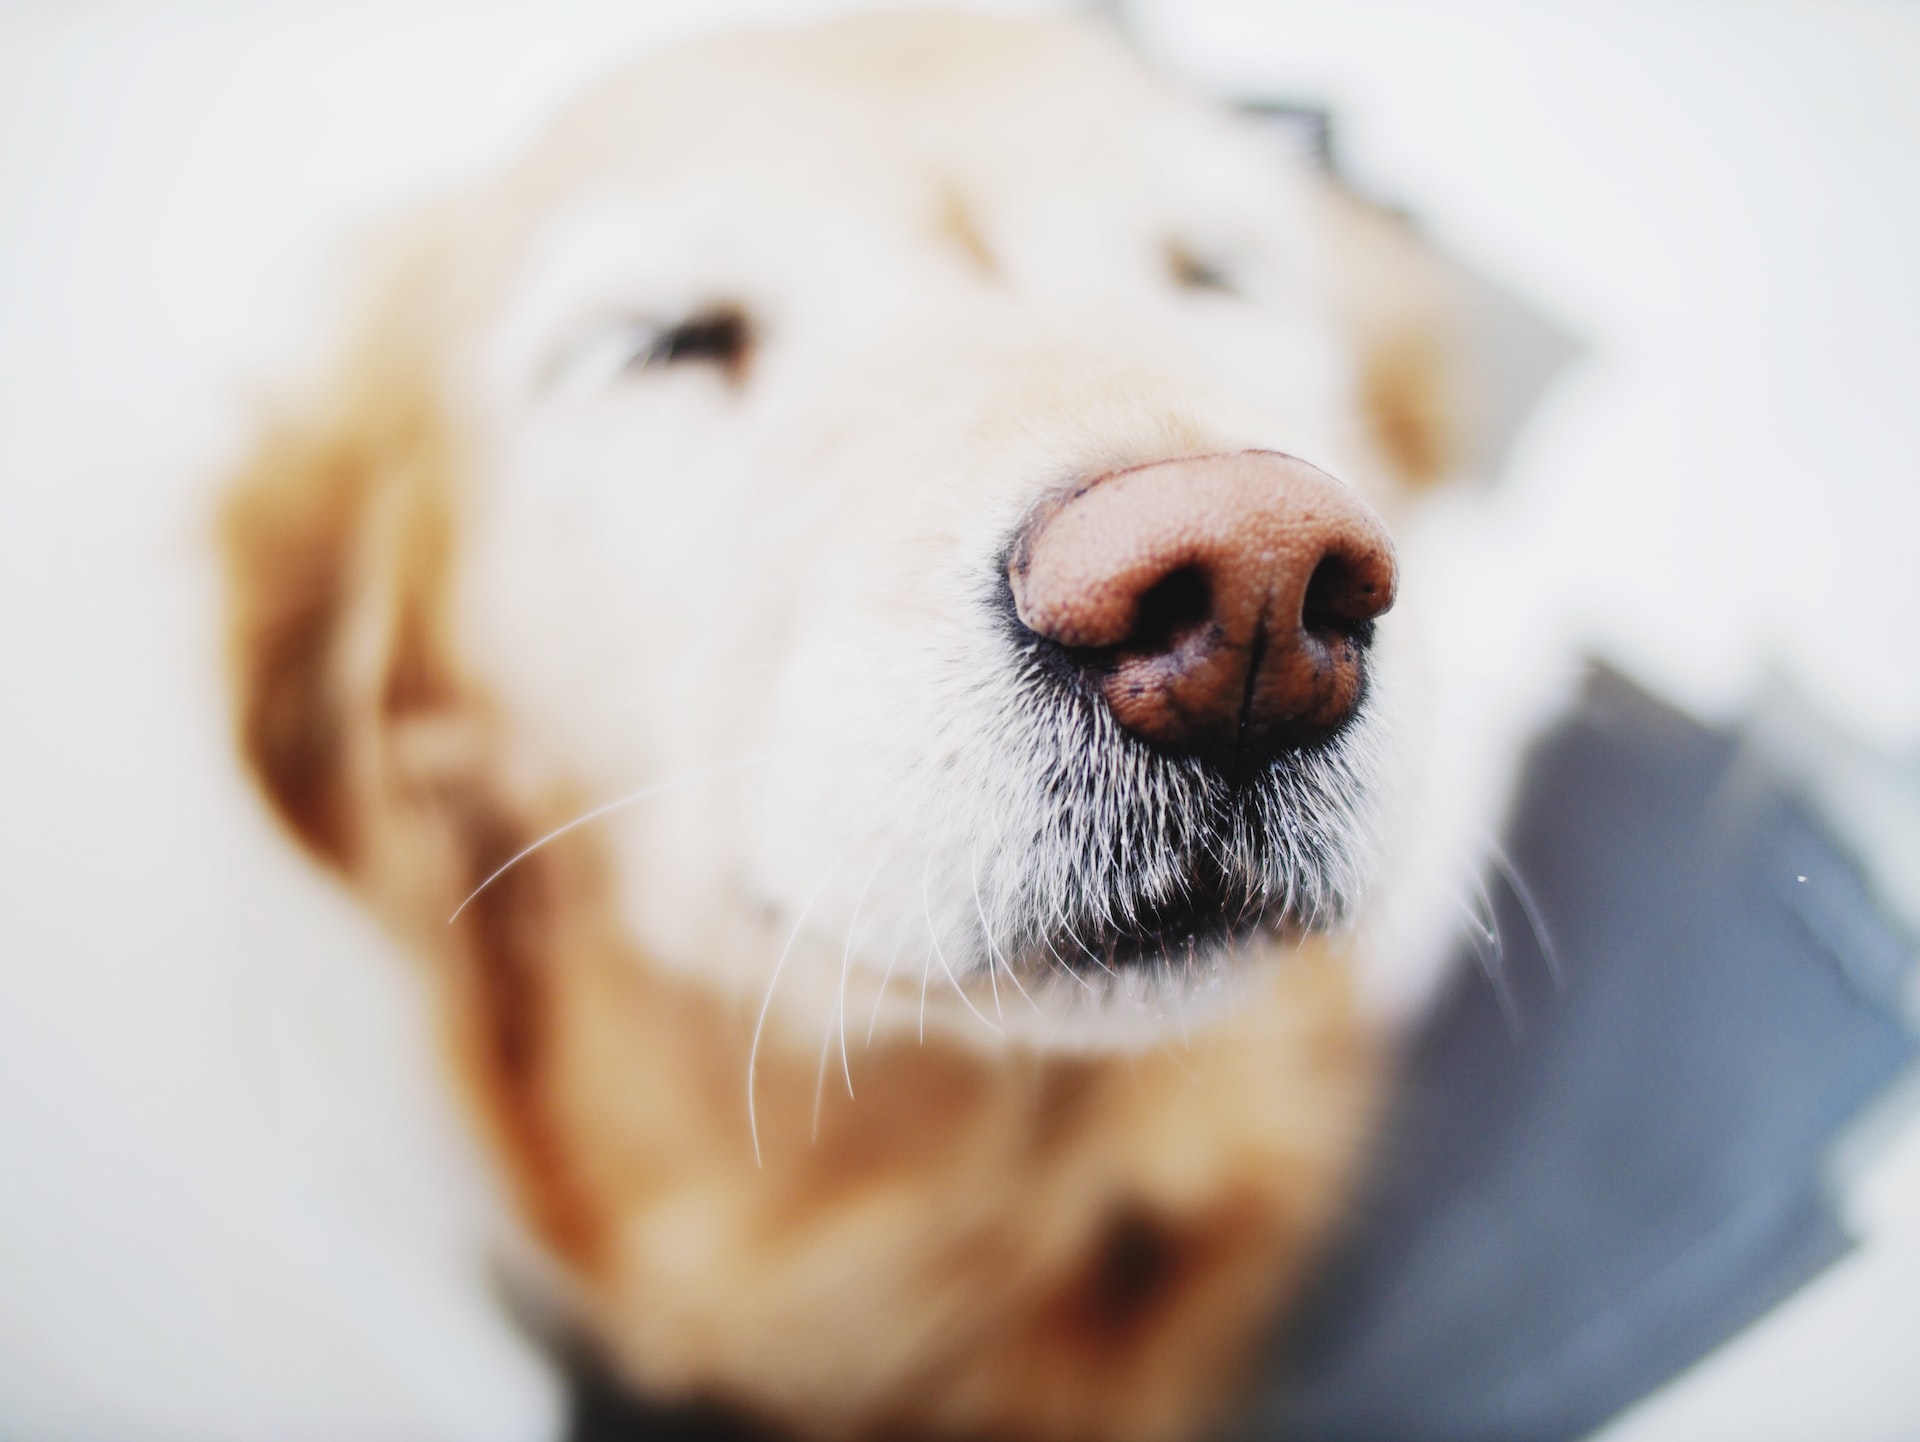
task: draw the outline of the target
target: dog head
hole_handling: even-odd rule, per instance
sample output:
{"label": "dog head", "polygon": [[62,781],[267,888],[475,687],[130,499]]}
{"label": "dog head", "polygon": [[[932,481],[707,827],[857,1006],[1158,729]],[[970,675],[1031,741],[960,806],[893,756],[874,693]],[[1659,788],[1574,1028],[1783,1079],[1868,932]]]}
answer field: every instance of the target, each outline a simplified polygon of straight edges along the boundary
{"label": "dog head", "polygon": [[712,45],[654,60],[577,109],[506,177],[416,222],[331,390],[262,444],[226,514],[244,748],[275,803],[305,842],[419,926],[435,924],[547,832],[577,819],[595,836],[621,922],[648,961],[817,1018],[859,1005],[880,1023],[1102,1039],[1145,1030],[1305,937],[1348,926],[1393,856],[1404,749],[1392,518],[1401,492],[1446,470],[1455,445],[1443,309],[1405,232],[1343,196],[1299,154],[1154,79],[1108,37],[1076,26],[916,17]]}

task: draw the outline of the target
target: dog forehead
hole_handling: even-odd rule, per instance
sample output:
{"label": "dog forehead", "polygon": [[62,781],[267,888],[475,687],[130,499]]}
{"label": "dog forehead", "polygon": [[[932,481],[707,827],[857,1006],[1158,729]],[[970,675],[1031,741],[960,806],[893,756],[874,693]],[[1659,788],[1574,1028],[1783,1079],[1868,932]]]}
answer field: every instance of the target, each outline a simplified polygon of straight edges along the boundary
{"label": "dog forehead", "polygon": [[[1103,175],[1148,184],[1140,162],[1175,179],[1186,167],[1167,152],[1204,151],[1220,159],[1219,139],[1234,127],[1149,71],[1112,36],[1084,22],[923,13],[863,17],[806,30],[730,36],[654,55],[612,80],[561,119],[520,170],[538,188],[570,188],[621,173],[639,183],[712,182],[748,175],[812,184],[860,180],[898,185],[902,178],[935,170],[957,183],[984,182],[1004,192],[1021,176],[1073,169],[1083,184]],[[1174,163],[1151,167],[1156,152]]]}
{"label": "dog forehead", "polygon": [[1311,269],[1315,177],[1300,155],[1157,77],[1110,34],[1086,22],[926,14],[868,16],[812,29],[727,36],[646,58],[565,115],[495,190],[519,276],[610,277],[652,274],[685,289],[819,284],[824,272],[875,275],[929,233],[990,238],[998,258],[1083,270],[1099,256],[1179,243],[1210,259],[1265,252],[1296,273]]}

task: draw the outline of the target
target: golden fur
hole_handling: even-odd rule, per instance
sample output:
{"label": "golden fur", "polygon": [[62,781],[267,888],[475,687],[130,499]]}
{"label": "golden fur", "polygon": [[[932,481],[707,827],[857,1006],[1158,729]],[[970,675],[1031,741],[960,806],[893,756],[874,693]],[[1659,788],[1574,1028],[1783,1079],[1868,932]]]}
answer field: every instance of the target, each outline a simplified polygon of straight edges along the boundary
{"label": "golden fur", "polygon": [[663,1396],[719,1398],[826,1436],[914,1432],[1063,1439],[1188,1437],[1219,1414],[1254,1339],[1334,1213],[1372,1110],[1378,1066],[1336,955],[1313,955],[1275,975],[1256,1000],[1177,1051],[1095,1057],[892,1037],[864,1066],[858,1101],[829,1090],[814,1129],[817,1051],[799,1038],[768,1037],[760,1051],[764,1166],[757,1166],[739,1090],[754,1014],[693,982],[636,963],[608,909],[605,874],[590,837],[566,836],[503,874],[449,927],[445,917],[496,867],[568,814],[564,798],[508,795],[493,712],[444,647],[437,592],[447,569],[450,440],[403,348],[376,344],[349,367],[326,411],[269,434],[233,492],[224,517],[240,729],[245,757],[290,827],[435,964],[452,1053],[525,1217],[565,1268],[595,1334],[634,1381]]}
{"label": "golden fur", "polygon": [[[575,831],[533,853],[446,920],[501,863],[581,809],[564,769],[530,764],[499,708],[457,649],[447,610],[458,553],[464,442],[437,382],[436,242],[430,232],[316,399],[269,429],[232,487],[222,518],[239,745],[247,765],[295,836],[432,966],[450,1054],[520,1212],[563,1273],[572,1310],[622,1374],[659,1397],[715,1399],[819,1437],[928,1434],[1122,1442],[1190,1438],[1219,1419],[1255,1340],[1337,1214],[1374,1112],[1381,1062],[1335,942],[1309,943],[1228,1017],[1161,1051],[1086,1053],[883,1031],[862,1067],[857,1099],[819,1088],[817,1042],[772,1025],[758,1045],[759,1162],[740,1086],[755,1031],[754,999],[646,961],[617,918],[608,859],[590,831]],[[1443,470],[1450,441],[1432,308],[1382,309],[1377,288],[1351,290],[1369,359],[1363,396],[1385,451],[1413,481]]]}

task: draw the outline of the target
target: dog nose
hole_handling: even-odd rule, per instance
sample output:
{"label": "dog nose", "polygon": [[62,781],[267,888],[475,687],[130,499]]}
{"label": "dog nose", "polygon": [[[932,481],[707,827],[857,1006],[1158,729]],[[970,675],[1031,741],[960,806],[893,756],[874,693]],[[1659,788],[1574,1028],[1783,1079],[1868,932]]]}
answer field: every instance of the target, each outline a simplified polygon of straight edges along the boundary
{"label": "dog nose", "polygon": [[1030,630],[1057,643],[1097,686],[1112,714],[1127,731],[1168,750],[1259,760],[1328,736],[1350,718],[1361,701],[1372,621],[1391,606],[1397,581],[1393,547],[1382,523],[1347,487],[1307,463],[1279,453],[1250,451],[1167,460],[1112,473],[1040,509],[1029,519],[1011,553],[1009,575],[1018,618]]}

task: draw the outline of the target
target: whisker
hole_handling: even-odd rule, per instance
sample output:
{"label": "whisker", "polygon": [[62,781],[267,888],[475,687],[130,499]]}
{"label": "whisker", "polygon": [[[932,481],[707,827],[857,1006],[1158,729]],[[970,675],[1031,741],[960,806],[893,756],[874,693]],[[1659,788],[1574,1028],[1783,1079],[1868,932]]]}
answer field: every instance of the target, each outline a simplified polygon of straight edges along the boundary
{"label": "whisker", "polygon": [[1003,958],[1003,964],[1010,981],[1023,998],[1042,1020],[1052,1020],[1048,1013],[1033,999],[1020,980],[1013,967],[1011,961]]}
{"label": "whisker", "polygon": [[[933,955],[937,959],[956,993],[971,1012],[996,1035],[1003,1035],[1001,1029],[978,1009],[960,985],[938,942],[938,938],[931,919],[927,888],[927,873],[923,871],[922,898]],[[921,1039],[924,1044],[925,987],[923,982],[921,1020]]]}
{"label": "whisker", "polygon": [[[1524,1029],[1517,1003],[1504,970],[1497,929],[1482,920],[1467,901],[1455,894],[1453,898],[1474,925],[1472,945],[1477,967],[1492,990],[1510,1036],[1518,1040]],[[1482,886],[1479,893],[1491,913],[1491,902]],[[1485,948],[1490,945],[1496,949],[1491,956]]]}
{"label": "whisker", "polygon": [[1487,841],[1489,858],[1505,880],[1532,932],[1555,991],[1564,991],[1566,980],[1560,958],[1544,919],[1531,890],[1504,849],[1495,842]]}
{"label": "whisker", "polygon": [[834,1018],[830,1011],[820,1050],[816,1073],[816,1084],[813,1102],[810,1135],[810,1145],[817,1146],[824,1087],[824,1077],[834,1031]]}
{"label": "whisker", "polygon": [[773,753],[761,753],[639,789],[595,807],[547,833],[522,849],[493,871],[463,899],[448,918],[448,925],[453,924],[477,897],[508,871],[534,853],[567,833],[629,805],[706,780],[729,774],[774,759]]}
{"label": "whisker", "polygon": [[1494,933],[1482,919],[1471,903],[1456,891],[1448,890],[1445,894],[1460,910],[1465,919],[1470,923],[1475,936],[1490,942],[1494,940]]}
{"label": "whisker", "polygon": [[1498,910],[1481,874],[1477,869],[1472,873],[1475,889],[1489,923],[1489,934],[1496,958],[1504,975],[1506,968],[1506,956],[1503,935],[1501,931]]}
{"label": "whisker", "polygon": [[1043,941],[1059,968],[1077,982],[1091,994],[1095,989],[1091,983],[1064,959],[1054,945],[1050,937],[1044,937]]}
{"label": "whisker", "polygon": [[[885,862],[875,864],[859,894],[851,917],[843,953],[836,1010],[838,1014],[840,1049],[844,1075],[849,1098],[854,1096],[846,1037],[846,988],[850,967],[854,939],[864,901]],[[816,1130],[817,1134],[818,1099],[816,1098]]]}
{"label": "whisker", "polygon": [[987,922],[978,887],[977,851],[970,860],[970,866],[973,896],[982,927],[982,932],[989,951],[989,979],[992,992],[996,1016],[1004,1020],[997,983],[994,946],[991,929]]}
{"label": "whisker", "polygon": [[843,1068],[850,1100],[854,1095],[847,1052],[845,1023],[846,991],[853,942],[864,900],[883,863],[877,863],[870,873],[857,898],[850,921],[843,953],[835,1006],[829,1014],[819,1054],[812,1112],[810,1142],[817,1146],[823,1098],[825,1070],[837,1019]]}
{"label": "whisker", "polygon": [[1163,1039],[1156,1043],[1158,1051],[1164,1055],[1189,1083],[1196,1083],[1199,1079],[1198,1075],[1187,1062],[1174,1051]]}
{"label": "whisker", "polygon": [[822,876],[802,905],[772,971],[755,1026],[750,1046],[746,1082],[748,1120],[757,1168],[763,1166],[762,1151],[758,1132],[755,1099],[755,1084],[757,1065],[757,1053],[778,980],[809,912],[839,864],[837,859]]}
{"label": "whisker", "polygon": [[1079,936],[1077,931],[1070,931],[1069,936],[1084,954],[1111,977],[1117,981],[1119,977],[1116,969],[1091,950]]}
{"label": "whisker", "polygon": [[952,988],[973,1015],[997,1036],[1005,1037],[1001,1027],[979,1010],[967,995],[945,958],[935,938],[934,951]]}
{"label": "whisker", "polygon": [[[1004,967],[1011,983],[1042,1020],[1051,1020],[1048,1015],[1033,999],[1019,979],[1010,960],[998,947],[994,940],[991,927],[985,915],[978,886],[977,859],[974,865],[973,887],[976,910],[979,915],[990,961],[990,979],[996,966]],[[998,997],[996,988],[996,1013],[998,1016]]]}
{"label": "whisker", "polygon": [[[930,944],[928,948],[923,954],[923,975],[920,996],[918,1024],[918,1044],[924,1046],[926,1008],[928,988],[931,973],[932,949]],[[931,944],[931,930],[928,940]]]}
{"label": "whisker", "polygon": [[864,1044],[870,1048],[877,1023],[878,1015],[885,1000],[892,973],[904,942],[899,923],[896,920],[896,939],[887,961],[871,1013]]}
{"label": "whisker", "polygon": [[920,1045],[924,1046],[925,1022],[928,985],[930,979],[934,933],[927,890],[931,858],[930,853],[923,866],[922,891],[923,911],[926,921],[930,949],[923,955],[923,975],[920,993],[918,1039]]}

